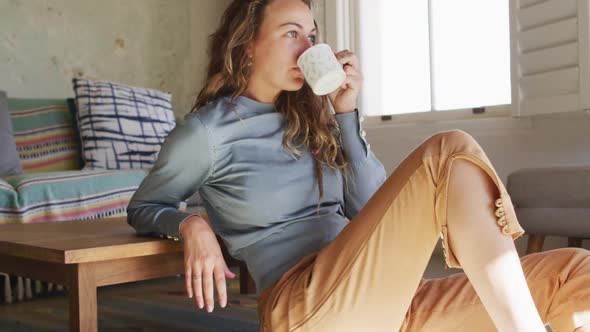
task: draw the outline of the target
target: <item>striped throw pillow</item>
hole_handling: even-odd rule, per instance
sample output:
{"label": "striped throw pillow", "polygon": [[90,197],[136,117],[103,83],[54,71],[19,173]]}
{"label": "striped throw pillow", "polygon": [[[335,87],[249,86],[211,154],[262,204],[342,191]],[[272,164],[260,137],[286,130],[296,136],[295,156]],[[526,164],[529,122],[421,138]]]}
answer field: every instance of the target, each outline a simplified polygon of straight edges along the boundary
{"label": "striped throw pillow", "polygon": [[67,105],[66,99],[32,99],[8,98],[7,102],[13,127],[15,142],[24,173],[32,173],[56,171],[80,170],[79,155],[79,142],[75,133],[75,122]]}
{"label": "striped throw pillow", "polygon": [[132,86],[106,81],[97,81],[74,78],[73,83],[77,108],[77,120],[82,146],[82,152],[86,169],[148,169],[152,167],[157,157],[161,145],[168,134],[175,126],[175,121],[171,103],[171,94],[156,90]]}

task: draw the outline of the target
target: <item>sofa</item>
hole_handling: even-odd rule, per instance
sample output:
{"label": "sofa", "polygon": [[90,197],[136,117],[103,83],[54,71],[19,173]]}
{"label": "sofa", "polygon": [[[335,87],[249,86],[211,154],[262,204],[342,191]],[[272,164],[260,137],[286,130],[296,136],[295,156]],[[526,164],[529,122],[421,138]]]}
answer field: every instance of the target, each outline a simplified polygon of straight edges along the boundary
{"label": "sofa", "polygon": [[[170,93],[106,81],[97,81],[74,78],[72,82],[75,98],[53,99],[25,98],[10,98],[0,90],[0,225],[10,223],[33,223],[125,217],[128,203],[155,161],[161,144],[175,125]],[[0,273],[0,302],[8,303],[29,299],[41,294],[64,291],[63,286]],[[217,237],[228,266],[238,266],[240,270],[240,289],[243,294],[255,291],[253,281],[248,272],[245,263],[235,260],[228,254],[223,242]],[[198,192],[177,207],[200,215],[209,220]]]}
{"label": "sofa", "polygon": [[92,219],[109,217],[124,216],[127,203],[148,171],[147,169],[105,170],[84,169],[84,162],[80,155],[80,142],[73,116],[73,100],[61,99],[22,99],[8,98],[7,104],[18,154],[22,168],[22,174],[0,178],[0,223],[24,223],[55,222],[79,219]]}
{"label": "sofa", "polygon": [[590,238],[590,228],[586,225],[590,217],[590,165],[547,165],[519,169],[509,174],[506,187],[508,192],[511,196],[519,222],[528,234],[528,240],[526,254],[530,254],[542,251],[544,242],[546,236],[559,236],[568,238],[568,247],[582,247],[582,241]]}
{"label": "sofa", "polygon": [[[129,200],[147,173],[147,169],[101,170],[84,169],[84,162],[81,156],[80,141],[75,119],[75,104],[73,99],[40,99],[6,98],[3,104],[8,108],[0,111],[8,113],[22,173],[0,177],[0,224],[21,223],[57,222],[69,220],[90,219],[124,216]],[[0,300],[9,303],[30,298],[39,293],[64,290],[61,285],[48,284],[19,277],[2,274],[3,278],[0,282]]]}
{"label": "sofa", "polygon": [[[108,81],[73,78],[72,83],[74,98],[52,99],[28,98],[13,98],[0,90],[0,224],[56,222],[126,216],[128,202],[155,161],[161,144],[175,125],[171,93]],[[64,290],[61,285],[54,285],[0,273],[0,300],[7,303],[31,298],[40,293]],[[192,210],[203,210],[197,193],[190,201]],[[186,202],[182,202],[178,208],[186,208]]]}

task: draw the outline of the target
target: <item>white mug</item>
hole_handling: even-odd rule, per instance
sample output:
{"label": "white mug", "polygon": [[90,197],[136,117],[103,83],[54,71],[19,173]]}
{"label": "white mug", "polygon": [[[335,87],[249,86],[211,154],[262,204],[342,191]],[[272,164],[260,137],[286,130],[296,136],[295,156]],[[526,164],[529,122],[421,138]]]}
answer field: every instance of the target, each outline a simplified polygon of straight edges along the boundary
{"label": "white mug", "polygon": [[320,96],[328,94],[338,89],[344,82],[346,78],[346,74],[331,48],[328,44],[316,44],[305,51],[298,57],[297,64],[301,70],[307,82],[310,86],[315,94]]}

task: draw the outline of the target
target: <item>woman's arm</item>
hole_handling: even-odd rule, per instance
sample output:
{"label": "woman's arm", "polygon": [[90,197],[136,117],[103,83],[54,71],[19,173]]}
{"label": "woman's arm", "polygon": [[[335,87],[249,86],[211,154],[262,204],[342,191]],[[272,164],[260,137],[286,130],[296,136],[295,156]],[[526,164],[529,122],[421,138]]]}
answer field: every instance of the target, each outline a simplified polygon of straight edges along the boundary
{"label": "woman's arm", "polygon": [[354,218],[370,198],[385,181],[386,177],[386,172],[383,165],[370,150],[359,121],[360,114],[358,110],[351,112],[333,114],[340,127],[343,149],[345,156],[350,163],[349,170],[349,174],[344,180],[344,209],[345,215],[350,221]]}
{"label": "woman's arm", "polygon": [[180,224],[194,214],[178,211],[178,204],[192,195],[207,181],[213,171],[213,154],[208,129],[201,121],[197,113],[191,113],[170,132],[162,146],[154,166],[142,182],[130,201],[127,208],[127,221],[139,234],[154,234],[161,235],[181,241]]}

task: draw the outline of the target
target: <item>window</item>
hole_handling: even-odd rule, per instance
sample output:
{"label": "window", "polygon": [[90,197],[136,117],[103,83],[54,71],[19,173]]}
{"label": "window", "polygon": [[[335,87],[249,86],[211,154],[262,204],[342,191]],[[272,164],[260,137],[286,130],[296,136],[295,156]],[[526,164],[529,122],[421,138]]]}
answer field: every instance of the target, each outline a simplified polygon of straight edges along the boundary
{"label": "window", "polygon": [[360,101],[363,113],[368,116],[393,115],[468,109],[470,115],[472,108],[511,104],[509,0],[375,0],[365,1],[359,0],[354,5],[357,9],[355,42],[364,76],[364,84]]}

